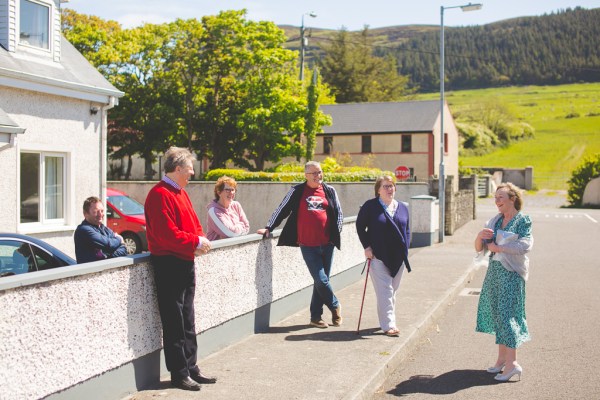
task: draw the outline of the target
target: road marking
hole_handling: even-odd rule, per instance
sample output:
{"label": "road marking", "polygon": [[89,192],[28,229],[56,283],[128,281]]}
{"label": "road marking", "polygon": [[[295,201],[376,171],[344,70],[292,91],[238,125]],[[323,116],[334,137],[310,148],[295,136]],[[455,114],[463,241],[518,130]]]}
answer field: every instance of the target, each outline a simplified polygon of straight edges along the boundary
{"label": "road marking", "polygon": [[[570,214],[566,214],[554,213],[556,214],[545,213],[544,216],[545,218],[564,219],[571,219],[587,217],[588,218],[594,222],[597,222],[592,217],[587,214],[581,213]],[[528,215],[534,216],[536,214],[532,213]]]}
{"label": "road marking", "polygon": [[589,215],[588,214],[584,214],[584,216],[585,216],[589,219],[594,223],[598,223],[598,221],[597,221]]}

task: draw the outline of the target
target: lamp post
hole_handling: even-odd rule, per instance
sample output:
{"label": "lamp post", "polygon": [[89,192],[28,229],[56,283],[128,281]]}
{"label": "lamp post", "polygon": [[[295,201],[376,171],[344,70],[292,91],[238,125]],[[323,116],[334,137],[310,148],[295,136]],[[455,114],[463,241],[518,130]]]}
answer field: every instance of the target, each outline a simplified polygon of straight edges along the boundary
{"label": "lamp post", "polygon": [[444,61],[444,10],[448,9],[461,8],[463,12],[480,10],[483,5],[479,3],[475,4],[470,3],[466,5],[454,6],[447,7],[441,6],[440,9],[441,20],[440,25],[440,153],[439,176],[439,205],[440,209],[439,218],[439,241],[441,244],[444,240],[445,226],[445,183],[444,160],[445,141],[444,126],[444,111],[445,107],[444,92],[444,82],[445,78]]}
{"label": "lamp post", "polygon": [[301,46],[300,61],[300,79],[303,83],[304,75],[304,64],[305,48],[307,44],[307,40],[305,37],[304,16],[307,15],[313,18],[317,18],[317,14],[313,12],[309,12],[302,15],[302,21],[300,29]]}

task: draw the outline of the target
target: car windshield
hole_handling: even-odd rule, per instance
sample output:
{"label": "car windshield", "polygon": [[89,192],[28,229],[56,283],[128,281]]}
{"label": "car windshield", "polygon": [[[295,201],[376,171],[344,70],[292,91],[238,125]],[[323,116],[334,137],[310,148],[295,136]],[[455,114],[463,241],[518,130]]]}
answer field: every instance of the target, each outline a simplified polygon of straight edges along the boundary
{"label": "car windshield", "polygon": [[108,196],[108,201],[116,208],[121,212],[126,215],[137,215],[144,214],[144,209],[143,205],[138,202],[130,197],[121,195],[115,196]]}

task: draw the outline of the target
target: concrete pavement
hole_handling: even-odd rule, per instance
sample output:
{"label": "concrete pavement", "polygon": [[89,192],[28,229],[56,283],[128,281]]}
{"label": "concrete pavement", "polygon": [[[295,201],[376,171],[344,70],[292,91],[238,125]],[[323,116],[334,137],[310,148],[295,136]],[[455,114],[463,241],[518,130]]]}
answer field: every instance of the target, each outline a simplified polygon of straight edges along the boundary
{"label": "concrete pavement", "polygon": [[[283,399],[368,399],[384,381],[388,373],[394,370],[417,344],[421,336],[443,314],[446,305],[454,299],[471,278],[474,272],[472,261],[474,253],[472,243],[476,233],[483,225],[484,216],[460,228],[453,236],[447,236],[444,243],[420,249],[411,249],[410,256],[413,272],[404,274],[397,298],[397,323],[401,332],[399,338],[386,337],[378,327],[375,296],[371,283],[367,284],[360,334],[356,332],[365,278],[335,293],[342,303],[343,326],[324,329],[309,327],[308,307],[274,326],[266,333],[256,334],[200,360],[199,364],[204,372],[219,377],[218,384],[204,385],[200,392],[188,392],[170,387],[169,376],[163,376],[160,384],[155,388],[138,392],[126,397],[131,400],[166,399]],[[323,313],[330,321],[330,312]]]}
{"label": "concrete pavement", "polygon": [[[391,371],[385,382],[371,400],[388,400],[402,398],[425,400],[525,399],[530,400],[564,399],[575,400],[600,399],[600,386],[594,366],[600,358],[598,335],[600,328],[600,293],[598,289],[600,270],[594,247],[600,237],[600,210],[587,209],[550,209],[531,206],[531,202],[526,201],[525,212],[532,217],[535,243],[530,255],[530,277],[527,283],[526,294],[527,319],[532,340],[518,349],[518,360],[523,369],[522,380],[518,383],[516,377],[509,383],[499,383],[484,369],[495,362],[497,354],[494,336],[475,332],[475,322],[480,290],[487,268],[480,268],[464,291],[446,309],[441,319],[422,337],[420,345],[395,371]],[[481,215],[493,215],[493,209],[481,207]]]}

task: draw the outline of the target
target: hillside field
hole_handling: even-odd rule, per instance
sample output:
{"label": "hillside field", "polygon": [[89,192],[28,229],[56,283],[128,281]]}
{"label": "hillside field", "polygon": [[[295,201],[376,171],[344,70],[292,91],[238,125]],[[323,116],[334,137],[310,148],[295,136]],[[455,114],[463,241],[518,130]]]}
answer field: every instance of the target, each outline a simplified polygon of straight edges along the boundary
{"label": "hillside field", "polygon": [[[600,152],[600,82],[551,86],[532,86],[497,88],[446,92],[445,97],[453,114],[457,113],[471,104],[476,104],[484,101],[490,97],[494,97],[510,107],[516,117],[535,127],[535,138],[528,141],[516,142],[505,148],[500,149],[484,156],[470,157],[461,157],[460,162],[465,166],[480,166],[518,168],[534,166],[534,185],[538,189],[566,190],[572,170],[580,164],[583,158]],[[422,100],[439,98],[439,94],[426,94],[417,96]]]}

